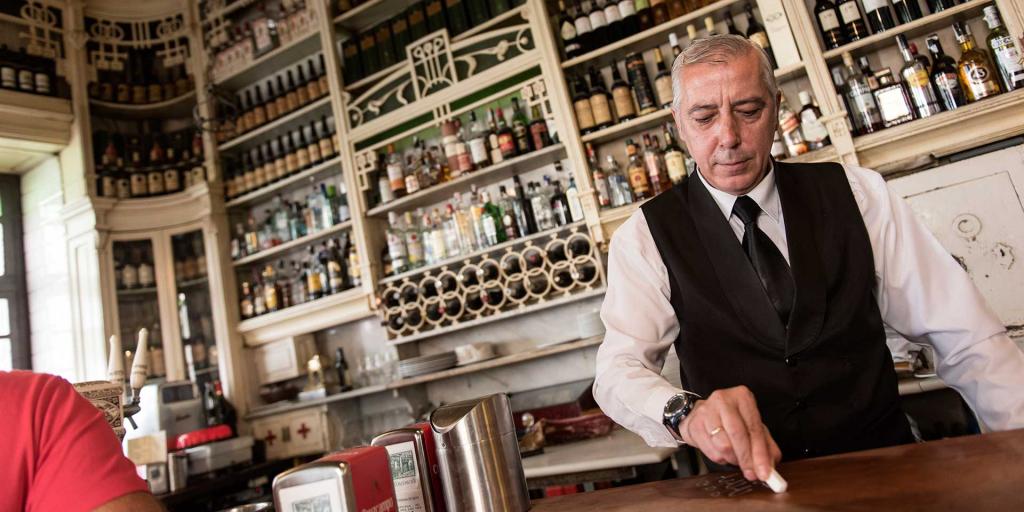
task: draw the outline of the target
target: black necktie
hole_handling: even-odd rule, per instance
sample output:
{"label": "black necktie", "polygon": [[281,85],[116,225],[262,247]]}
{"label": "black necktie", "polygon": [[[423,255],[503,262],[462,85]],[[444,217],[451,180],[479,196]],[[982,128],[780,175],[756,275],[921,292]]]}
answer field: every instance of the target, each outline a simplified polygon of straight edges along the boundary
{"label": "black necktie", "polygon": [[742,245],[767,294],[784,325],[787,325],[794,299],[795,288],[789,266],[778,248],[771,240],[757,225],[756,221],[762,210],[754,200],[747,196],[737,197],[732,211],[744,224],[744,231]]}

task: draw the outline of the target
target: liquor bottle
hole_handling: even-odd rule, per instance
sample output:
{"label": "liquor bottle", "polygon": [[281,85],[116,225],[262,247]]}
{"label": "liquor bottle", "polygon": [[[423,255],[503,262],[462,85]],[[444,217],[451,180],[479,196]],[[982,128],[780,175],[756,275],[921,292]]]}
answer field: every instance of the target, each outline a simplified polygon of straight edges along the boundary
{"label": "liquor bottle", "polygon": [[487,142],[489,135],[488,131],[484,123],[477,119],[476,112],[471,110],[469,127],[470,133],[470,139],[468,143],[471,160],[474,166],[481,168],[490,165],[490,156],[487,147]]}
{"label": "liquor bottle", "polygon": [[503,215],[499,207],[491,201],[490,194],[485,190],[480,193],[480,205],[482,209],[485,235],[489,246],[504,242],[508,239],[506,231],[503,227],[504,226]]}
{"label": "liquor bottle", "polygon": [[534,211],[518,175],[514,175],[513,180],[514,208],[517,219],[517,223],[524,236],[538,232],[538,227]]}
{"label": "liquor bottle", "polygon": [[956,61],[944,53],[937,35],[933,34],[927,38],[926,43],[932,58],[932,67],[930,73],[930,78],[934,84],[945,110],[953,110],[967,104],[967,100],[963,89],[960,83]]}
{"label": "liquor bottle", "polygon": [[707,37],[710,37],[718,34],[713,17],[707,15],[704,19],[704,23]]}
{"label": "liquor bottle", "polygon": [[949,8],[953,7],[958,3],[957,0],[927,0],[928,5],[933,13],[937,13]]}
{"label": "liquor bottle", "polygon": [[663,60],[660,47],[654,47],[654,55],[657,69],[657,73],[654,84],[658,103],[662,108],[667,107],[672,103],[673,98],[671,73],[667,68]]}
{"label": "liquor bottle", "polygon": [[279,292],[276,283],[276,275],[275,270],[272,264],[267,264],[264,269],[262,274],[263,280],[263,287],[264,305],[268,312],[274,312],[280,309]]}
{"label": "liquor bottle", "polygon": [[635,92],[638,106],[638,113],[640,116],[655,112],[658,108],[658,104],[655,98],[652,87],[650,83],[643,57],[640,53],[631,53],[626,58],[626,64],[627,74]]}
{"label": "liquor bottle", "polygon": [[773,159],[780,160],[787,158],[786,147],[781,137],[779,130],[777,128],[774,133],[774,137],[770,152]]}
{"label": "liquor bottle", "polygon": [[455,147],[456,160],[458,169],[457,174],[452,168],[452,176],[455,177],[472,172],[475,168],[473,164],[466,139],[461,120],[456,120],[457,132]]}
{"label": "liquor bottle", "polygon": [[572,83],[573,98],[572,98],[576,120],[579,129],[582,134],[586,134],[595,130],[595,121],[592,106],[589,99],[588,88],[582,77],[575,76]]}
{"label": "liquor bottle", "polygon": [[663,156],[669,180],[673,184],[677,184],[683,180],[687,175],[686,166],[686,155],[675,140],[672,131],[672,124],[668,123],[664,128],[663,134],[665,143],[665,148]]}
{"label": "liquor bottle", "polygon": [[351,381],[348,375],[349,366],[342,347],[337,347],[335,356],[334,367],[338,379],[339,391],[343,392],[348,391],[353,389]]}
{"label": "liquor bottle", "polygon": [[387,145],[387,166],[386,171],[392,197],[397,198],[403,197],[406,193],[403,163],[400,155],[396,152],[393,144]]}
{"label": "liquor bottle", "polygon": [[984,18],[990,31],[986,39],[987,45],[993,57],[994,62],[999,71],[1002,86],[1005,91],[1012,91],[1024,86],[1024,66],[1022,66],[1021,55],[1001,20],[996,6],[990,5],[983,8]]}
{"label": "liquor bottle", "polygon": [[748,23],[746,33],[746,37],[760,47],[766,54],[773,69],[777,69],[778,65],[776,59],[772,50],[770,41],[768,37],[765,29],[757,20],[753,12],[752,4],[748,3],[745,8]]}
{"label": "liquor bottle", "polygon": [[621,37],[625,38],[634,35],[640,31],[640,21],[637,15],[635,0],[618,0],[616,3],[618,7],[619,13],[622,19],[622,30]]}
{"label": "liquor bottle", "polygon": [[600,74],[592,65],[588,70],[590,82],[589,101],[590,105],[590,109],[593,115],[595,129],[602,129],[611,126],[614,122],[611,103],[611,96],[605,87],[603,79]]}
{"label": "liquor bottle", "polygon": [[325,284],[320,269],[321,265],[316,257],[314,246],[309,246],[307,261],[303,262],[303,274],[305,278],[306,284],[305,288],[307,293],[306,301],[310,301],[318,299],[325,296]]}
{"label": "liquor bottle", "polygon": [[613,61],[611,66],[613,79],[612,90],[612,95],[618,122],[624,122],[632,119],[636,117],[636,109],[633,97],[632,88],[629,83],[623,80],[619,72],[619,68],[617,63]]}
{"label": "liquor bottle", "polygon": [[957,40],[961,47],[961,57],[958,63],[958,72],[961,84],[965,91],[969,103],[1001,93],[995,68],[984,51],[976,48],[975,42],[968,25],[958,22],[953,22],[953,30]]}
{"label": "liquor bottle", "polygon": [[904,66],[900,71],[900,75],[907,88],[915,110],[917,118],[929,117],[942,111],[939,101],[932,86],[927,67],[918,59],[914,57],[903,34],[899,34],[896,38],[899,50],[904,60]]}
{"label": "liquor bottle", "polygon": [[851,110],[850,114],[855,120],[855,124],[860,127],[860,134],[872,133],[882,128],[877,104],[867,80],[860,70],[854,64],[852,56],[848,53],[844,53],[842,58],[846,69],[846,94]]}
{"label": "liquor bottle", "polygon": [[[541,112],[539,103],[531,106],[531,120],[528,127],[532,144],[534,149],[538,150],[551,145],[552,141],[549,134],[547,123]],[[610,120],[610,107],[608,107],[609,113]]]}
{"label": "liquor bottle", "polygon": [[631,139],[626,141],[628,163],[627,164],[627,173],[633,194],[636,199],[645,199],[650,197],[650,189],[647,172],[645,168],[643,160],[638,153],[636,147]]}
{"label": "liquor bottle", "polygon": [[652,195],[656,196],[668,189],[671,185],[667,173],[661,154],[657,137],[651,137],[645,133],[642,138],[644,146],[643,160],[647,173]]}
{"label": "liquor bottle", "polygon": [[502,162],[504,159],[497,131],[497,126],[493,109],[487,109],[487,123],[488,137],[487,144],[489,148],[490,164],[496,164]]}
{"label": "liquor bottle", "polygon": [[871,31],[875,33],[879,33],[893,28],[896,26],[889,0],[864,0],[864,7],[866,15]]}
{"label": "liquor bottle", "polygon": [[860,10],[857,0],[839,0],[836,5],[839,12],[844,32],[849,41],[856,41],[869,36],[868,29]]}
{"label": "liquor bottle", "polygon": [[672,55],[673,60],[682,52],[681,48],[680,48],[677,35],[674,33],[670,33],[668,37],[672,52],[673,56]]}
{"label": "liquor bottle", "polygon": [[597,2],[592,2],[589,0],[584,0],[582,4],[587,11],[590,21],[592,29],[592,40],[595,46],[609,40],[608,23],[603,8],[598,6]]}
{"label": "liquor bottle", "polygon": [[779,130],[786,145],[787,153],[791,156],[798,156],[808,151],[808,146],[800,129],[800,120],[788,105],[784,94],[780,101],[778,114],[779,122]]}
{"label": "liquor bottle", "polygon": [[574,5],[570,9],[570,16],[573,16],[576,34],[576,38],[580,46],[580,53],[584,54],[590,51],[596,47],[593,35],[593,28],[588,14],[580,7],[579,3],[574,1]]}
{"label": "liquor bottle", "polygon": [[873,93],[878,107],[883,126],[886,128],[912,121],[915,117],[915,110],[910,98],[905,84],[901,82],[896,82],[888,68],[884,68],[875,74],[879,81],[879,88]]}
{"label": "liquor bottle", "polygon": [[[469,27],[475,27],[487,21],[492,14],[488,11],[488,2],[484,0],[464,0],[463,4],[464,4],[467,14]],[[395,46],[404,49],[405,45],[399,46]]]}
{"label": "liquor bottle", "polygon": [[569,203],[567,195],[562,189],[560,180],[555,180],[552,185],[550,177],[545,175],[544,178],[545,184],[545,188],[551,190],[549,201],[555,226],[564,226],[572,222]]}
{"label": "liquor bottle", "polygon": [[742,38],[743,34],[735,27],[735,23],[731,14],[727,14],[724,21],[725,21],[727,28],[727,33],[731,35],[741,36]]}
{"label": "liquor bottle", "polygon": [[327,260],[328,286],[331,294],[341,293],[345,288],[347,273],[344,268],[344,258],[341,253],[339,248],[334,239],[328,239],[326,247],[322,252],[325,256],[321,258]]}
{"label": "liquor bottle", "polygon": [[511,240],[524,236],[518,222],[518,217],[515,210],[516,204],[513,197],[507,191],[506,186],[502,185],[499,188],[499,197],[498,206],[502,216],[503,229],[506,235],[506,239]]}
{"label": "liquor bottle", "polygon": [[892,0],[892,2],[899,24],[905,24],[918,19],[922,17],[923,14],[917,1],[918,0]]}
{"label": "liquor bottle", "polygon": [[670,18],[674,19],[682,16],[686,14],[688,10],[685,0],[667,0],[669,14]]}
{"label": "liquor bottle", "polygon": [[469,29],[469,22],[465,11],[465,7],[462,0],[444,0],[445,12],[447,20],[447,26],[450,36],[454,37]]}
{"label": "liquor bottle", "polygon": [[558,4],[560,12],[559,25],[559,34],[561,38],[563,50],[566,59],[571,59],[582,54],[583,50],[578,38],[574,22],[566,8],[563,0],[559,0]]}
{"label": "liquor bottle", "polygon": [[516,143],[516,147],[518,154],[525,154],[531,151],[531,144],[528,127],[528,121],[524,112],[519,106],[519,102],[518,98],[512,98],[512,105],[513,109],[512,116],[512,128]]}
{"label": "liquor bottle", "polygon": [[503,159],[508,159],[518,155],[516,139],[512,129],[508,126],[504,118],[504,109],[499,107],[496,111],[498,128],[497,132],[500,151]]}
{"label": "liquor bottle", "polygon": [[[301,106],[308,104],[313,98],[309,94],[308,82],[303,68],[301,65],[296,67],[296,73],[297,79],[295,83],[297,97],[298,99],[298,105]],[[259,94],[257,86],[257,95]]]}
{"label": "liquor bottle", "polygon": [[605,165],[602,169],[609,182],[609,192],[611,196],[611,207],[617,207],[633,203],[634,197],[629,179],[623,175],[618,164],[612,155],[606,155],[606,161]]}
{"label": "liquor bottle", "polygon": [[588,142],[584,144],[588,161],[588,167],[590,168],[593,185],[597,194],[598,205],[603,208],[611,205],[611,197],[609,191],[607,178],[601,168],[595,151],[592,144]]}
{"label": "liquor bottle", "polygon": [[407,271],[407,254],[404,236],[399,221],[397,213],[392,211],[388,213],[388,228],[386,231],[387,253],[390,257],[393,276]]}
{"label": "liquor bottle", "polygon": [[871,70],[870,62],[867,56],[862,56],[857,59],[859,67],[863,76],[866,78],[870,88],[873,91],[878,89],[879,85],[877,78],[875,76],[875,72]]}
{"label": "liquor bottle", "polygon": [[635,9],[638,22],[638,27],[639,31],[644,31],[654,26],[654,21],[653,12],[649,0],[634,0]]}
{"label": "liquor bottle", "polygon": [[625,30],[623,26],[621,13],[618,4],[615,0],[598,0],[598,6],[602,8],[608,25],[608,36],[609,40],[618,40],[624,37]]}
{"label": "liquor bottle", "polygon": [[407,211],[404,215],[404,230],[403,234],[406,247],[408,265],[411,270],[423,266],[424,262],[424,247],[422,241],[422,231],[414,220],[412,213]]}
{"label": "liquor bottle", "polygon": [[820,119],[822,115],[818,107],[814,103],[810,92],[805,90],[799,92],[799,99],[801,103],[801,109],[799,113],[799,118],[803,135],[808,147],[812,151],[826,146],[830,144],[829,134],[826,127],[822,123]]}
{"label": "liquor bottle", "polygon": [[666,0],[650,0],[651,10],[653,17],[653,25],[659,25],[666,22],[671,18]]}

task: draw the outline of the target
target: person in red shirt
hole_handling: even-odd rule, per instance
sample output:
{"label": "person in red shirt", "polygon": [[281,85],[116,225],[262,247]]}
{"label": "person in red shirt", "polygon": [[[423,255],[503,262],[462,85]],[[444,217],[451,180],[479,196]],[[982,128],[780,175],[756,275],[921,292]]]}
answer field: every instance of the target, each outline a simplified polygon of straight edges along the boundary
{"label": "person in red shirt", "polygon": [[3,461],[0,465],[0,511],[48,512],[52,511],[149,512],[163,511],[163,506],[149,493],[146,483],[137,476],[133,463],[124,456],[117,438],[98,410],[79,394],[69,382],[57,376],[22,371],[0,372],[0,453]]}

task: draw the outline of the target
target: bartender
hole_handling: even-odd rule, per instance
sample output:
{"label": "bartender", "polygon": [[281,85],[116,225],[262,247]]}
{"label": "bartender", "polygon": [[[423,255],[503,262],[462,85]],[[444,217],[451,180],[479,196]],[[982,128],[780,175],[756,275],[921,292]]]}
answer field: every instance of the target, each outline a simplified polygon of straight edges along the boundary
{"label": "bartender", "polygon": [[[696,40],[676,58],[672,71],[674,99],[671,109],[680,135],[697,164],[698,172],[644,205],[616,231],[610,246],[607,293],[600,313],[608,332],[597,354],[594,395],[605,413],[653,446],[694,445],[714,464],[737,465],[748,480],[767,480],[776,462],[913,442],[910,426],[900,406],[896,377],[883,326],[888,325],[912,341],[931,345],[936,350],[938,375],[966,398],[986,427],[996,430],[1024,427],[1024,357],[965,272],[875,171],[838,163],[793,164],[774,161],[769,156],[777,124],[780,95],[770,62],[759,48],[740,36],[720,35]],[[678,353],[682,390],[671,385],[660,374],[670,346]]]}

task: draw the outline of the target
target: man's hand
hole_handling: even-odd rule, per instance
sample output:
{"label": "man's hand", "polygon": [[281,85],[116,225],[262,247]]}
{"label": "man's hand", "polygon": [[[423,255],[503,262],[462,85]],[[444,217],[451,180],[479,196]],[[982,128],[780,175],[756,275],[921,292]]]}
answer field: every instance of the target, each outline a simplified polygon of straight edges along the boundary
{"label": "man's hand", "polygon": [[706,457],[718,464],[732,464],[740,467],[746,479],[766,481],[776,463],[781,460],[781,452],[762,421],[752,392],[744,385],[715,391],[705,400],[699,400],[679,427],[683,441],[701,450]]}

